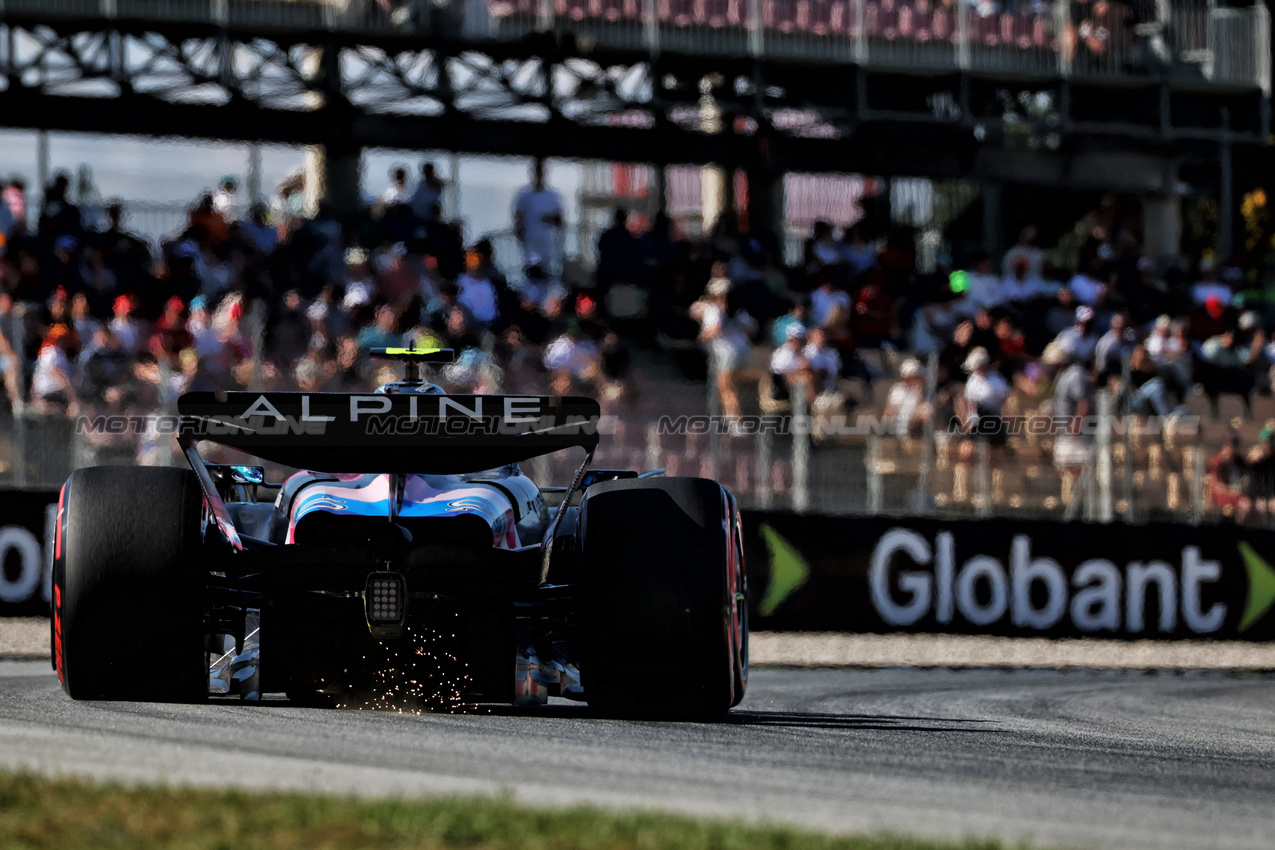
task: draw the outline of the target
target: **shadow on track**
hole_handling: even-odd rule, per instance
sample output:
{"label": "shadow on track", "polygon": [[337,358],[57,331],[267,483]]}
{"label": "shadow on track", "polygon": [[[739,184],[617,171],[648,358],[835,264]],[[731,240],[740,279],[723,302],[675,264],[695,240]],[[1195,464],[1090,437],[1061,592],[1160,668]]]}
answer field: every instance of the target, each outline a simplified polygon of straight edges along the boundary
{"label": "shadow on track", "polygon": [[[698,721],[669,721],[680,723],[688,722],[722,726],[739,726],[759,728],[774,727],[834,730],[889,730],[903,732],[988,732],[991,721],[957,718],[855,714],[839,714],[812,712],[766,711],[733,709],[729,714]],[[585,705],[553,704],[535,707],[485,705],[462,713],[513,717],[594,720],[608,719],[595,714]],[[635,718],[634,722],[662,722]]]}
{"label": "shadow on track", "polygon": [[987,732],[990,721],[950,718],[853,714],[849,715],[807,712],[772,712],[735,709],[729,714],[708,722],[720,724],[759,727],[773,727],[854,730],[887,730],[909,732],[951,732],[956,731]]}

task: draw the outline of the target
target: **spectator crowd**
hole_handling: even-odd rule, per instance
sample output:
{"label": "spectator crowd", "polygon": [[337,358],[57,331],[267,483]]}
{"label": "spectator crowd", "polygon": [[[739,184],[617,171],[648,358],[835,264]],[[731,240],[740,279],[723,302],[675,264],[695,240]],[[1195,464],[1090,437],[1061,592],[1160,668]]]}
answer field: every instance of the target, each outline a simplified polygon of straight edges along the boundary
{"label": "spectator crowd", "polygon": [[1237,263],[1205,257],[1186,268],[1163,264],[1142,250],[1138,216],[1109,201],[1088,215],[1075,269],[1057,266],[1029,226],[1003,258],[974,254],[958,265],[942,254],[931,272],[918,269],[915,233],[814,223],[798,264],[786,265],[778,247],[749,234],[727,213],[702,237],[690,238],[661,212],[640,230],[621,209],[598,239],[596,268],[585,275],[562,258],[564,206],[538,163],[509,213],[522,253],[520,271],[508,278],[497,269],[490,239],[470,239],[442,213],[445,185],[428,162],[417,175],[395,168],[379,201],[362,215],[339,219],[323,201],[311,216],[302,215],[297,184],[281,185],[275,209],[245,201],[232,177],[197,202],[183,228],[156,247],[129,231],[123,206],[107,205],[103,227],[91,229],[60,175],[38,196],[17,179],[6,184],[0,205],[0,370],[11,409],[53,415],[150,412],[195,389],[367,390],[395,377],[396,366],[369,361],[368,351],[379,346],[451,347],[458,359],[435,377],[451,391],[579,393],[596,396],[616,411],[634,402],[634,357],[713,382],[724,414],[780,410],[801,402],[817,414],[869,403],[876,382],[898,378],[884,398],[885,415],[904,436],[950,422],[996,449],[1006,443],[1008,413],[1038,411],[1066,423],[1054,445],[1055,463],[1066,470],[1086,462],[1084,418],[1094,410],[1096,389],[1109,389],[1120,411],[1172,420],[1198,387],[1215,407],[1220,396],[1269,392],[1275,345],[1268,342],[1265,304]]}
{"label": "spectator crowd", "polygon": [[396,366],[369,361],[369,349],[380,346],[452,347],[459,357],[437,377],[452,391],[582,392],[617,401],[623,394],[629,354],[595,297],[560,283],[562,198],[545,185],[541,166],[511,210],[526,258],[525,273],[512,283],[497,271],[489,239],[465,244],[459,227],[441,216],[443,182],[427,162],[416,181],[402,167],[392,171],[388,190],[365,216],[339,221],[325,201],[309,218],[301,215],[302,186],[292,179],[280,187],[277,209],[245,202],[233,177],[199,200],[182,229],[156,247],[128,230],[123,205],[108,204],[103,228],[90,229],[61,174],[37,197],[18,179],[10,180],[3,195],[3,245],[0,249],[0,363],[8,405],[16,412],[71,415],[154,411],[186,389],[241,388],[322,390],[369,389],[391,378]]}

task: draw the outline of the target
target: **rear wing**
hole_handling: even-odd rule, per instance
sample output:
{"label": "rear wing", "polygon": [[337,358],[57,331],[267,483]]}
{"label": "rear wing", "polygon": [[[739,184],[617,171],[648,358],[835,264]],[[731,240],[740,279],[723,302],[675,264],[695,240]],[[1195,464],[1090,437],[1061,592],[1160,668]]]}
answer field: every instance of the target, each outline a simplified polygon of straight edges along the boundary
{"label": "rear wing", "polygon": [[488,469],[573,447],[583,447],[591,454],[597,445],[600,408],[596,400],[580,397],[492,395],[298,393],[282,392],[190,392],[178,398],[182,443],[209,440],[288,467],[334,473],[463,473]]}

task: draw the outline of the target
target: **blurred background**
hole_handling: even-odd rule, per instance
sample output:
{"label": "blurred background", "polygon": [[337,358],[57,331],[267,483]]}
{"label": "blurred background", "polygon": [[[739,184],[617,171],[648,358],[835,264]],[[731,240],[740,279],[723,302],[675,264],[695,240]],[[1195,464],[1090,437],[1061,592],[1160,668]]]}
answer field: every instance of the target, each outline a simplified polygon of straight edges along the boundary
{"label": "blurred background", "polygon": [[[582,393],[602,399],[608,432],[596,464],[719,477],[748,505],[800,511],[1268,523],[1275,509],[1272,266],[1269,12],[1264,3],[942,0],[6,0],[0,7],[0,485],[55,487],[78,465],[179,461],[166,416],[187,389],[364,390],[391,379],[396,369],[367,359],[371,346],[453,346],[459,360],[432,377],[453,392]],[[532,473],[561,481],[570,459],[534,460]]]}

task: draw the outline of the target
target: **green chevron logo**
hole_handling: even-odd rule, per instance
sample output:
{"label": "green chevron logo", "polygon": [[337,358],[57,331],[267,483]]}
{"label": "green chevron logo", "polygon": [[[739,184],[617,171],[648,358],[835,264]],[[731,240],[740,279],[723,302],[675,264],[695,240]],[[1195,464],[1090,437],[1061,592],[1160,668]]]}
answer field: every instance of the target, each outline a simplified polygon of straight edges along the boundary
{"label": "green chevron logo", "polygon": [[769,617],[796,591],[806,583],[809,573],[809,566],[800,553],[781,535],[768,524],[761,524],[760,531],[768,549],[770,564],[770,577],[765,596],[760,605],[759,612],[762,617]]}
{"label": "green chevron logo", "polygon": [[1256,552],[1247,542],[1240,542],[1238,547],[1248,574],[1249,584],[1245,609],[1238,627],[1240,633],[1245,632],[1263,618],[1275,603],[1275,569],[1260,556]]}

